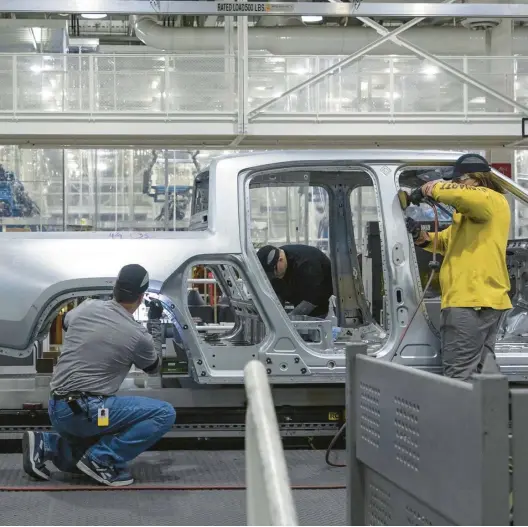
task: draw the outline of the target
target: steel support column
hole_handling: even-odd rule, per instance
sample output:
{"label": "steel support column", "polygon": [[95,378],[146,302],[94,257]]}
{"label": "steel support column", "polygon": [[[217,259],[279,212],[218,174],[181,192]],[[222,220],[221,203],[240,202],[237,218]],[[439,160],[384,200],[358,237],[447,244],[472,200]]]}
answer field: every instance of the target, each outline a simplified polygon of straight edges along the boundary
{"label": "steel support column", "polygon": [[[226,17],[224,21],[224,52],[225,56],[224,65],[224,72],[228,79],[229,93],[236,93],[236,72],[235,55],[236,51],[235,30],[235,19],[232,17]],[[234,111],[235,99],[229,101],[230,105],[229,110]]]}
{"label": "steel support column", "polygon": [[[329,67],[310,78],[293,87],[276,97],[262,104],[250,112],[248,118],[250,122],[260,113],[265,109],[274,104],[278,101],[306,87],[318,82],[332,73],[353,63],[377,47],[389,40],[394,39],[400,34],[424,20],[427,17],[420,17],[412,20],[392,31],[364,47],[335,64]],[[458,0],[446,0],[446,3],[453,3]]]}
{"label": "steel support column", "polygon": [[485,93],[515,108],[528,115],[528,107],[524,106],[513,99],[491,88],[480,83],[469,75],[437,58],[433,55],[401,38],[394,35],[378,23],[368,18],[358,17],[360,21],[376,30],[378,33],[389,37],[394,43],[406,48],[415,54],[427,60],[431,63],[446,71],[455,77]]}
{"label": "steel support column", "polygon": [[[237,128],[237,137],[234,142],[238,144],[247,132],[248,116],[248,78],[249,74],[248,65],[248,20],[247,16],[239,16],[237,19],[237,78],[238,82],[237,99],[238,103]],[[236,146],[234,143],[232,146]]]}

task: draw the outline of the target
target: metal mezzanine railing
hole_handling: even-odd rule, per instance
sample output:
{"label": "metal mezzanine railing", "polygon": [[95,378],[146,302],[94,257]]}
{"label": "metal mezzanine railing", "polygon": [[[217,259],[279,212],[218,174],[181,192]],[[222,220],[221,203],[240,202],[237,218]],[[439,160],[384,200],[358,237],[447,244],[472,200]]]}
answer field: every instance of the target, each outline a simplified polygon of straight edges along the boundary
{"label": "metal mezzanine railing", "polygon": [[[183,117],[206,121],[235,121],[239,111],[236,62],[231,55],[107,55],[103,54],[73,55],[0,54],[0,119],[65,119],[84,116],[88,119],[111,118],[118,120],[152,118],[167,121]],[[405,116],[439,119],[447,117],[503,117],[519,115],[517,110],[507,103],[484,93],[435,65],[414,56],[366,56],[324,77],[319,81],[280,98],[282,94],[341,61],[342,56],[288,56],[250,55],[249,62],[247,109],[256,121],[263,115],[280,117],[284,119],[317,118],[328,115],[352,120],[356,117],[375,116],[379,118]],[[481,83],[523,105],[528,105],[528,57],[442,57],[443,61]],[[277,101],[255,114],[259,107],[273,99]]]}

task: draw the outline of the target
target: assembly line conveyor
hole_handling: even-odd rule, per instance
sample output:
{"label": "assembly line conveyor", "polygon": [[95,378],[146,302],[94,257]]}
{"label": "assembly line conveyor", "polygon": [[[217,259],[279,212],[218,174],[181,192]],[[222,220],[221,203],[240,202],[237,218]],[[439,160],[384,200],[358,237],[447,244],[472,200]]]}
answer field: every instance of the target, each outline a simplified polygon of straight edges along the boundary
{"label": "assembly line conveyor", "polygon": [[21,471],[19,455],[0,455],[0,516],[4,524],[31,525],[36,506],[41,507],[39,525],[76,524],[106,524],[109,519],[95,516],[103,509],[119,524],[140,525],[174,524],[235,525],[318,525],[528,525],[528,503],[526,499],[528,479],[528,460],[523,449],[528,442],[528,389],[511,386],[503,375],[477,375],[469,382],[463,382],[432,373],[367,356],[364,343],[347,345],[347,435],[346,469],[325,467],[323,451],[283,450],[270,387],[264,365],[257,361],[250,361],[244,371],[247,398],[245,451],[217,452],[198,451],[146,452],[131,467],[139,482],[132,487],[143,492],[125,492],[93,486],[81,477],[56,473],[52,482],[28,482]]}

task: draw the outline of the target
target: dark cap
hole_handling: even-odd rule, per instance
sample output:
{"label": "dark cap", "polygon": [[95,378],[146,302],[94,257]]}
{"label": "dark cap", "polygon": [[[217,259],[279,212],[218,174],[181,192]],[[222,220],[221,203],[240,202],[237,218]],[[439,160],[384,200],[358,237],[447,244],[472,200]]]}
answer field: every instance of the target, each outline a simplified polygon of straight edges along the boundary
{"label": "dark cap", "polygon": [[146,291],[149,285],[149,276],[147,271],[141,266],[137,264],[131,264],[123,267],[120,271],[116,281],[115,288],[123,292],[131,295],[138,296]]}
{"label": "dark cap", "polygon": [[264,270],[269,277],[273,277],[275,273],[276,266],[279,260],[280,256],[280,249],[274,246],[266,245],[258,250],[257,256]]}
{"label": "dark cap", "polygon": [[479,172],[489,172],[491,169],[485,158],[477,154],[463,154],[455,163],[452,173],[444,176],[445,180],[457,179],[464,175]]}

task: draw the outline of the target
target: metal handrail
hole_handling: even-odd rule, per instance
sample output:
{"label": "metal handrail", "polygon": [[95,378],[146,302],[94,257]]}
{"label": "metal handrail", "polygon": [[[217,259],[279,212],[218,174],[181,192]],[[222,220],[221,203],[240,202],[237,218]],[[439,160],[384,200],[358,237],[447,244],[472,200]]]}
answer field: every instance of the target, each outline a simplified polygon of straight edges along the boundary
{"label": "metal handrail", "polygon": [[[171,94],[171,77],[168,73],[170,61],[183,59],[187,56],[169,54],[127,55],[110,54],[90,55],[87,59],[60,54],[30,55],[24,53],[4,54],[0,58],[11,57],[11,64],[2,65],[2,71],[11,78],[12,101],[8,102],[7,96],[0,111],[0,118],[4,119],[13,115],[20,119],[69,119],[76,115],[97,118],[139,119],[146,118],[171,119],[178,115],[191,115],[196,119],[203,118],[231,122],[237,112],[228,83],[223,87],[215,88],[216,97],[224,102],[224,107],[200,111],[189,110],[178,102],[186,93],[177,97]],[[347,118],[384,118],[388,115],[404,118],[425,116],[434,120],[448,116],[455,119],[465,116],[514,117],[525,107],[525,95],[517,88],[518,80],[526,75],[517,73],[517,64],[526,61],[528,57],[445,56],[441,59],[450,63],[454,60],[463,62],[458,66],[460,86],[455,106],[448,110],[442,105],[452,103],[439,97],[423,111],[413,111],[414,101],[398,91],[398,79],[411,75],[420,78],[427,76],[424,72],[398,72],[397,66],[412,59],[417,65],[425,62],[413,55],[390,56],[364,55],[361,60],[380,59],[379,63],[357,74],[358,80],[363,75],[383,74],[386,78],[388,106],[378,109],[343,105],[330,107],[320,99],[318,88],[308,109],[300,106],[286,112],[283,107],[274,109],[266,96],[255,101],[256,106],[270,106],[267,114],[311,119],[315,116],[333,116],[338,114]],[[159,101],[140,108],[129,107],[123,108],[117,104],[117,93],[107,89],[107,96],[113,95],[113,105],[99,105],[100,76],[112,78],[114,87],[119,76],[142,75],[150,73],[163,79],[163,92],[157,88],[155,94]],[[478,74],[494,81],[493,91],[499,93],[502,103],[512,107],[499,112],[494,97],[481,103],[473,101],[473,95],[463,81],[466,76],[474,74],[471,65],[485,60],[489,64],[507,61],[509,71],[484,71]],[[57,86],[41,91],[39,83],[24,84],[34,75],[52,75]],[[130,66],[122,69],[100,70],[99,64],[110,58],[122,58],[130,61]],[[286,96],[305,75],[286,69],[285,74],[290,80],[278,100],[287,100]],[[185,72],[186,76],[219,76],[232,81],[233,72],[221,70],[211,72],[204,70]],[[159,68],[137,69],[135,62],[154,57],[163,58],[165,66]],[[342,60],[342,55],[329,56],[304,56],[314,59],[318,65],[312,68],[313,75],[325,68],[320,63],[325,60]],[[76,78],[81,76],[86,82],[68,83],[68,77],[72,75]],[[268,57],[256,54],[249,57],[250,61],[263,60]],[[39,102],[32,101],[27,107],[28,89]],[[69,70],[67,65],[78,62],[78,69]],[[291,56],[274,56],[284,60],[286,65]],[[28,56],[36,59],[34,64],[27,63]],[[55,61],[48,65],[45,60],[49,56]],[[55,97],[58,106],[48,106]],[[192,56],[195,60],[209,55]],[[437,68],[439,73],[446,73],[442,68]],[[255,109],[249,113],[259,114]],[[339,74],[347,71],[339,69]],[[403,84],[400,90],[406,91]]]}
{"label": "metal handrail", "polygon": [[244,380],[248,402],[246,417],[246,434],[245,438],[247,521],[248,525],[287,526],[298,526],[297,516],[293,500],[274,404],[265,368],[261,362],[254,360],[248,363],[244,370]]}

